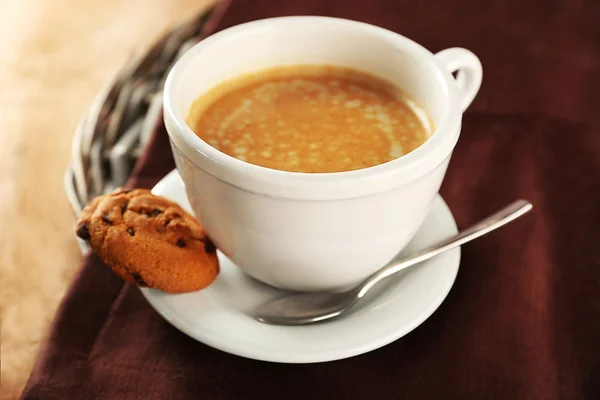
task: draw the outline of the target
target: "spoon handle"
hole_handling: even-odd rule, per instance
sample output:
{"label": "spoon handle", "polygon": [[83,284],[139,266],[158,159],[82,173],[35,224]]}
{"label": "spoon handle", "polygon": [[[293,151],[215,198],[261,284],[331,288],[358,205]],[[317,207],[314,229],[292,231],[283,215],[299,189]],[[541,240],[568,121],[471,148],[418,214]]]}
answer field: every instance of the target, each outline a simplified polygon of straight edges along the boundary
{"label": "spoon handle", "polygon": [[398,260],[384,267],[375,273],[357,288],[357,298],[363,297],[366,292],[379,281],[404,269],[429,259],[449,250],[471,241],[492,231],[516,219],[532,209],[532,204],[524,200],[517,200],[499,211],[466,229],[456,235],[441,241],[424,249],[413,255]]}

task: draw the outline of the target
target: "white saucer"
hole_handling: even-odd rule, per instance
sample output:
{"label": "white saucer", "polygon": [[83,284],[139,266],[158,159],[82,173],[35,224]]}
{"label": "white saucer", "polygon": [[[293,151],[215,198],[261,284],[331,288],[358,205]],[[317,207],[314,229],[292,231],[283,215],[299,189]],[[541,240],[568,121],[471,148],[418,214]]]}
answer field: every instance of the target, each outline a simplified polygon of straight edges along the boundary
{"label": "white saucer", "polygon": [[[381,284],[380,292],[366,298],[346,316],[320,324],[292,327],[274,326],[260,323],[252,318],[252,311],[260,304],[283,293],[248,277],[220,253],[221,273],[215,282],[205,290],[189,294],[171,295],[152,289],[142,289],[143,294],[156,311],[175,327],[198,341],[226,352],[249,358],[267,361],[289,363],[306,363],[330,361],[362,354],[386,345],[409,333],[428,318],[444,300],[453,284],[458,271],[461,250],[457,249],[448,252],[396,276]],[[438,196],[429,215],[414,239],[405,249],[408,254],[440,239],[456,234],[457,229],[452,215],[442,198]],[[154,187],[153,192],[172,199],[191,212],[183,183],[177,171],[172,171]]]}

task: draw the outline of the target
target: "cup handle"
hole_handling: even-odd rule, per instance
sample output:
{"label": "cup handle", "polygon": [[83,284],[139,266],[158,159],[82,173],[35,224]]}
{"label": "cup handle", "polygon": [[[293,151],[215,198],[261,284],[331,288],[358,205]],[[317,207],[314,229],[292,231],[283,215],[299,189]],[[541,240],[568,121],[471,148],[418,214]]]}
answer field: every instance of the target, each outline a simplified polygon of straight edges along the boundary
{"label": "cup handle", "polygon": [[482,66],[480,61],[477,56],[467,49],[461,48],[449,48],[436,53],[435,56],[452,73],[457,72],[456,81],[461,93],[461,104],[463,112],[467,109],[477,94],[481,85],[482,79]]}

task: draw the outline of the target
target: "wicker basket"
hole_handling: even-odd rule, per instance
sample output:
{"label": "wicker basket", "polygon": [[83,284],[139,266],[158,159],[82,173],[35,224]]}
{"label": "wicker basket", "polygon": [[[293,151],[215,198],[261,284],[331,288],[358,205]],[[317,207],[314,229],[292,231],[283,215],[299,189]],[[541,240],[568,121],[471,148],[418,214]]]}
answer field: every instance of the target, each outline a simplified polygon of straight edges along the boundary
{"label": "wicker basket", "polygon": [[[162,109],[162,90],[167,73],[180,55],[201,39],[205,32],[206,23],[214,9],[209,9],[175,26],[154,42],[147,52],[131,60],[123,67],[98,95],[87,113],[82,119],[75,132],[72,148],[72,162],[65,173],[65,189],[74,212],[77,216],[89,200],[124,184],[128,179],[139,156],[144,150],[153,131]],[[84,251],[88,246],[81,240],[79,243]]]}

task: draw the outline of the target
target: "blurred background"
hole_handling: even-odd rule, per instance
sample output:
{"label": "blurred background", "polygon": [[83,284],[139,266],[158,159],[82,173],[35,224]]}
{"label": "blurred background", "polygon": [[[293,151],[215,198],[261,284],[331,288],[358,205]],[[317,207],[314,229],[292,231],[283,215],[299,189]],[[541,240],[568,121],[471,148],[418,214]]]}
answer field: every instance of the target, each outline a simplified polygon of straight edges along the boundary
{"label": "blurred background", "polygon": [[132,55],[142,51],[166,28],[179,19],[210,5],[212,0],[0,0],[0,89],[0,291],[1,357],[0,400],[19,397],[33,364],[40,344],[47,333],[54,313],[78,266],[81,255],[72,233],[73,213],[63,190],[63,176],[71,157],[71,142],[75,128],[99,90]]}

